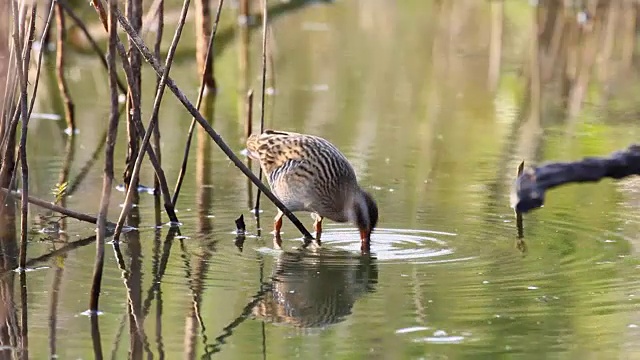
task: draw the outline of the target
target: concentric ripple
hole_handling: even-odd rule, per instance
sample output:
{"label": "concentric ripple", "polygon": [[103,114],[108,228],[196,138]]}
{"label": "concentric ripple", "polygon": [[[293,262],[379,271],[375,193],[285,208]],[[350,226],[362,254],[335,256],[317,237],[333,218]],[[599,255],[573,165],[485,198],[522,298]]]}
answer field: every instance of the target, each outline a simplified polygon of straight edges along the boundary
{"label": "concentric ripple", "polygon": [[[371,238],[371,251],[379,261],[389,262],[410,260],[417,263],[433,263],[466,260],[470,258],[459,258],[455,256],[455,250],[447,241],[458,234],[428,230],[377,228]],[[322,235],[323,246],[354,252],[360,252],[360,242],[358,230],[346,228],[331,228],[325,230]]]}

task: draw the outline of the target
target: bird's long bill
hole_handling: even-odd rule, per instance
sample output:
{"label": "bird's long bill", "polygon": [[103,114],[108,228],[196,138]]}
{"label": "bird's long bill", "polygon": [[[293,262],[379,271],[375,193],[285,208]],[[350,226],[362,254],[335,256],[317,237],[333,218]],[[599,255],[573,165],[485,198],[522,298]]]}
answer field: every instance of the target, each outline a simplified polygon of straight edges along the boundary
{"label": "bird's long bill", "polygon": [[370,231],[362,229],[360,229],[361,247],[361,251],[364,252],[369,252],[370,250],[370,235],[371,235]]}

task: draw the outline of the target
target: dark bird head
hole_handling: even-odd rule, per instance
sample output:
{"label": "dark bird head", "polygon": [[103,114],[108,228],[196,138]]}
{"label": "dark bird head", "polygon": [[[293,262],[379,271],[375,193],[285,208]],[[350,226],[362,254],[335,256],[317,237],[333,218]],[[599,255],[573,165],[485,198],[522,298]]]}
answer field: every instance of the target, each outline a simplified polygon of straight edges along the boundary
{"label": "dark bird head", "polygon": [[361,247],[362,252],[369,252],[370,248],[370,241],[371,233],[377,225],[378,219],[378,208],[376,202],[370,194],[361,189],[358,190],[353,202],[353,221],[360,231]]}

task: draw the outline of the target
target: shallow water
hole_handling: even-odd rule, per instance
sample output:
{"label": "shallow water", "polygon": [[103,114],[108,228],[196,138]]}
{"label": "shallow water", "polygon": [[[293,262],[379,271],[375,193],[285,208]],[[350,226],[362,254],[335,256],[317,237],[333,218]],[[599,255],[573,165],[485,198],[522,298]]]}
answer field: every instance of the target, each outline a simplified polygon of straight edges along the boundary
{"label": "shallow water", "polygon": [[[597,82],[577,117],[565,117],[554,85],[543,86],[539,117],[532,114],[526,91],[533,11],[527,2],[504,2],[503,62],[496,90],[491,92],[488,74],[491,3],[472,0],[451,3],[360,1],[273,3],[272,26],[274,46],[275,94],[268,97],[267,127],[322,135],[337,145],[352,162],[364,187],[376,197],[382,217],[372,239],[372,257],[360,257],[358,233],[352,225],[326,222],[322,250],[302,250],[298,230],[285,220],[284,251],[274,251],[269,233],[275,209],[263,196],[261,237],[249,209],[256,194],[241,174],[201,132],[194,141],[187,176],[177,207],[181,234],[172,234],[167,226],[156,227],[153,195],[141,191],[137,211],[138,231],[126,232],[119,250],[108,244],[100,305],[99,334],[93,333],[87,311],[95,251],[92,226],[67,219],[62,234],[39,233],[35,218],[45,211],[31,206],[34,233],[28,249],[31,260],[59,249],[72,248],[31,263],[26,276],[26,297],[21,297],[19,276],[12,272],[3,274],[8,329],[16,336],[21,310],[26,310],[30,358],[94,359],[96,338],[105,357],[206,358],[214,354],[222,358],[496,358],[500,356],[522,358],[633,358],[638,348],[640,292],[638,245],[638,182],[633,179],[563,187],[548,193],[545,207],[524,216],[524,245],[518,241],[514,215],[508,202],[517,164],[604,155],[636,141],[639,127],[625,118],[636,109],[637,70],[628,69],[620,74],[604,102]],[[78,54],[72,58],[72,86],[80,132],[71,145],[60,121],[45,115],[31,121],[30,146],[31,194],[48,200],[71,151],[70,184],[88,166],[88,173],[67,199],[68,208],[96,214],[102,183],[103,149],[92,167],[87,165],[102,138],[108,115],[106,77],[96,59]],[[238,155],[243,149],[243,78],[251,88],[259,89],[260,32],[251,32],[249,74],[241,72],[242,40],[222,27],[216,69],[220,89],[213,125]],[[190,117],[168,93],[161,112],[162,160],[171,188],[177,178]],[[183,49],[171,73],[192,100],[197,96],[191,32],[185,33]],[[44,83],[35,111],[42,114],[59,113],[55,83]],[[117,179],[122,177],[126,130],[121,123],[116,153]],[[152,74],[145,69],[144,118],[148,119],[154,88]],[[244,213],[248,232],[239,249],[234,220]],[[114,188],[109,218],[116,219],[125,195]],[[152,186],[151,167],[144,167],[141,184]],[[313,223],[308,214],[298,214],[308,228]],[[225,8],[229,27],[232,8]]]}

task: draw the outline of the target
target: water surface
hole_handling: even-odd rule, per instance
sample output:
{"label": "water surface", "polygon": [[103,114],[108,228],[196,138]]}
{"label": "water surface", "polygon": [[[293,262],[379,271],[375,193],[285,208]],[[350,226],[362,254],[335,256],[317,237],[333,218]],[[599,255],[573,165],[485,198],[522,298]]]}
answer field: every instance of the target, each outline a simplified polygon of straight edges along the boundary
{"label": "water surface", "polygon": [[[353,225],[326,223],[322,250],[301,250],[298,231],[285,220],[284,251],[274,251],[269,233],[276,208],[263,198],[261,237],[249,209],[256,195],[242,175],[204,135],[198,132],[177,210],[182,225],[178,237],[166,226],[156,227],[153,195],[141,193],[137,213],[139,231],[127,232],[120,247],[125,270],[120,268],[113,245],[108,244],[99,321],[99,337],[105,357],[206,358],[214,354],[226,359],[293,358],[495,358],[506,355],[521,358],[630,358],[638,350],[640,281],[638,270],[638,181],[629,180],[563,187],[548,193],[545,207],[525,216],[525,252],[520,245],[508,196],[518,162],[536,163],[606,154],[636,141],[640,131],[628,114],[637,113],[637,69],[621,67],[614,51],[611,80],[592,79],[580,110],[570,117],[553,75],[532,93],[531,47],[536,44],[535,8],[524,1],[509,1],[502,7],[479,1],[351,1],[295,2],[288,6],[272,3],[273,94],[267,98],[266,127],[323,135],[337,145],[352,162],[364,187],[376,197],[380,210],[379,228],[372,237],[372,257],[360,257],[357,232]],[[31,259],[81,240],[78,247],[34,263],[26,276],[29,349],[31,358],[89,359],[95,357],[90,320],[86,316],[95,253],[91,226],[68,219],[63,235],[35,234],[28,248]],[[80,132],[71,145],[59,121],[45,117],[32,120],[30,131],[31,192],[48,200],[65,164],[70,161],[70,182],[81,173],[102,139],[108,116],[106,77],[97,60],[78,53],[71,58],[71,91],[75,99]],[[245,48],[231,24],[234,10],[226,7],[226,27],[221,28],[215,67],[220,90],[212,123],[238,155],[243,150],[245,88],[259,89],[261,33],[251,29],[246,74],[241,66]],[[177,178],[190,117],[168,93],[161,112],[162,162],[171,185]],[[68,208],[96,214],[102,183],[102,149],[97,159],[67,201]],[[190,30],[171,73],[192,100],[196,98],[197,83]],[[60,113],[54,82],[44,83],[36,112]],[[497,78],[490,74],[496,56],[490,45],[498,12],[502,14],[502,55]],[[16,310],[22,309],[18,274],[6,273],[4,279]],[[117,179],[122,179],[126,131],[121,123],[116,153]],[[149,119],[155,80],[146,69],[143,117]],[[235,218],[245,215],[248,233],[240,251],[236,245]],[[109,218],[116,219],[125,194],[114,190]],[[148,165],[142,171],[142,184],[152,186],[153,172]],[[313,221],[303,213],[299,216],[309,228]],[[31,217],[46,213],[32,205]],[[179,9],[176,0],[168,8]]]}

